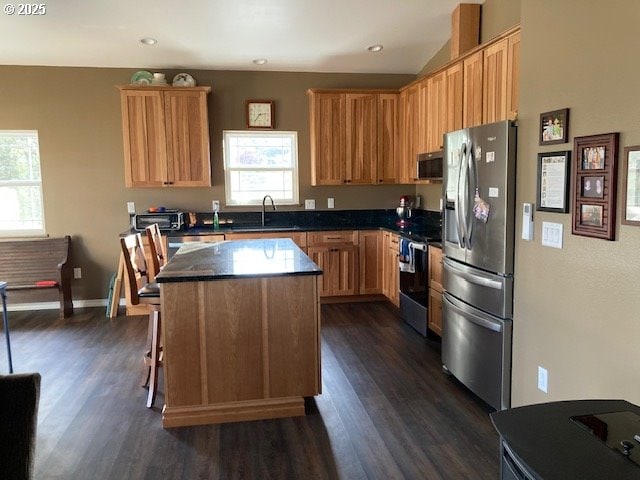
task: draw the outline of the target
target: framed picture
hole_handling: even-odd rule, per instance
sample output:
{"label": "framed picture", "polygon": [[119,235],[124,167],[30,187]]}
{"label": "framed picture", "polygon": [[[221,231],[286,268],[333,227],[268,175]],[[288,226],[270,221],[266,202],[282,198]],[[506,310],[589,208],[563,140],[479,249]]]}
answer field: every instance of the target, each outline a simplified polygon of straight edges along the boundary
{"label": "framed picture", "polygon": [[[606,134],[574,138],[575,171],[574,175],[573,220],[572,231],[573,235],[580,235],[610,240],[615,240],[617,168],[617,161],[619,132]],[[638,165],[640,168],[640,147],[638,147]],[[640,225],[640,207],[638,221]],[[637,171],[640,179],[640,170]]]}
{"label": "framed picture", "polygon": [[623,177],[623,216],[621,223],[628,225],[640,226],[640,145],[635,146],[626,147],[624,152]]}
{"label": "framed picture", "polygon": [[559,152],[538,153],[537,196],[536,210],[563,213],[568,213],[569,209],[569,179],[571,151],[559,151]]}
{"label": "framed picture", "polygon": [[603,187],[604,183],[604,176],[583,176],[582,179],[582,196],[592,198],[604,198],[604,191]]}
{"label": "framed picture", "polygon": [[540,128],[539,146],[567,143],[568,139],[569,117],[569,109],[567,108],[550,112],[542,113],[540,116]]}

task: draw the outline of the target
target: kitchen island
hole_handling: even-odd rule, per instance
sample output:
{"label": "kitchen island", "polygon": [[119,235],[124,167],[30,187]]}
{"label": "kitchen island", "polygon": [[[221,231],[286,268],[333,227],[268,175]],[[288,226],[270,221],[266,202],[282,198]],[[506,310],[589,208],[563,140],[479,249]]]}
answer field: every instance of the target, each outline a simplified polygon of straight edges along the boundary
{"label": "kitchen island", "polygon": [[163,428],[304,415],[304,398],[319,395],[321,388],[320,352],[320,315],[318,293],[318,280],[321,270],[289,238],[191,243],[183,245],[156,278],[160,286],[161,295],[165,405],[163,409]]}

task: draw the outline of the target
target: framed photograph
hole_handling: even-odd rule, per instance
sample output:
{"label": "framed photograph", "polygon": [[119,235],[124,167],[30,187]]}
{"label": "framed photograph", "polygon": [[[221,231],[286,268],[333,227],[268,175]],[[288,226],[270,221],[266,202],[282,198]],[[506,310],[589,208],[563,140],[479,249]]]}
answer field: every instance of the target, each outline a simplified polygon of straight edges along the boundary
{"label": "framed photograph", "polygon": [[621,223],[628,225],[640,226],[640,145],[634,146],[626,147],[624,151],[623,172],[623,216]]}
{"label": "framed photograph", "polygon": [[542,113],[540,116],[540,128],[539,146],[567,143],[568,139],[569,117],[569,109],[567,108],[550,112]]}
{"label": "framed photograph", "polygon": [[582,196],[590,198],[604,198],[604,176],[584,176],[582,179]]}
{"label": "framed photograph", "polygon": [[[572,234],[611,240],[615,240],[616,208],[617,169],[617,161],[619,133],[611,133],[591,136],[577,137],[574,140],[575,171],[574,175],[573,219]],[[638,147],[637,163],[640,168],[640,147]],[[638,213],[638,222],[640,225],[640,207]]]}
{"label": "framed photograph", "polygon": [[536,210],[560,213],[568,213],[569,209],[569,179],[571,151],[559,151],[559,152],[538,153],[537,196]]}
{"label": "framed photograph", "polygon": [[581,223],[585,225],[597,227],[603,227],[603,206],[601,205],[582,204],[580,213],[581,219]]}
{"label": "framed photograph", "polygon": [[585,170],[599,170],[604,169],[605,146],[597,146],[583,149],[582,168]]}

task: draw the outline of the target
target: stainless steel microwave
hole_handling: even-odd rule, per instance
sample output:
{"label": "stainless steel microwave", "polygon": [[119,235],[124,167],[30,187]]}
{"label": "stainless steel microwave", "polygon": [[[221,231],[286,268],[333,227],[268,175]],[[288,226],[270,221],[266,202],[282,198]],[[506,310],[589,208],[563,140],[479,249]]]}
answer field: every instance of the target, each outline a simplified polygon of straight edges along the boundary
{"label": "stainless steel microwave", "polygon": [[439,152],[423,153],[417,155],[417,180],[442,180],[443,176],[443,151],[437,151]]}
{"label": "stainless steel microwave", "polygon": [[147,213],[134,215],[132,223],[133,223],[132,227],[136,230],[141,231],[145,229],[146,227],[157,223],[161,231],[176,231],[181,230],[184,224],[183,212],[159,212],[157,213]]}

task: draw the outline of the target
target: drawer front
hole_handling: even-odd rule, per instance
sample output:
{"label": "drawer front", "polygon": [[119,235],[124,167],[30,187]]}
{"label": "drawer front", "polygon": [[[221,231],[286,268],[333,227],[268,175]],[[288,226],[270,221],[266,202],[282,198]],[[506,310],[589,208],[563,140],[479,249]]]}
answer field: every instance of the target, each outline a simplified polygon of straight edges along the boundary
{"label": "drawer front", "polygon": [[346,243],[357,245],[358,241],[358,231],[326,231],[322,232],[307,232],[308,246],[316,245]]}
{"label": "drawer front", "polygon": [[304,249],[307,245],[307,236],[306,232],[258,232],[260,233],[252,232],[250,233],[225,233],[225,240],[265,239],[280,238],[289,238],[299,247]]}

